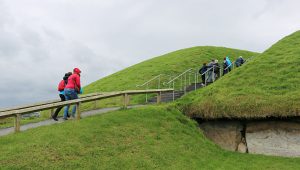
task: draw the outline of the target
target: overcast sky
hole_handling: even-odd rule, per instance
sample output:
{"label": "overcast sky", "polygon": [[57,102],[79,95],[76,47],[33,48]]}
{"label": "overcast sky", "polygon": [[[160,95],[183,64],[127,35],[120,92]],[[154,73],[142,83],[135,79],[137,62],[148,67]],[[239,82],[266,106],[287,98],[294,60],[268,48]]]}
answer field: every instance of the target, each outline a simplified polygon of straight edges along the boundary
{"label": "overcast sky", "polygon": [[0,0],[0,92],[0,108],[58,98],[57,91],[57,85],[64,73],[78,66],[82,71],[82,84],[86,85],[105,76],[144,60],[176,50],[195,46],[214,45],[262,52],[278,40],[300,28],[300,0],[183,0],[39,0]]}

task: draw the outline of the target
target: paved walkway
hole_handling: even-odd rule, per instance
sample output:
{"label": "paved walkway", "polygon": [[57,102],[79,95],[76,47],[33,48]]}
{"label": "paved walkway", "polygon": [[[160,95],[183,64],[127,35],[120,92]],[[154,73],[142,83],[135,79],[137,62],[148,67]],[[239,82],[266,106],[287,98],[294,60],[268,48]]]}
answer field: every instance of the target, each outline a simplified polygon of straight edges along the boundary
{"label": "paved walkway", "polygon": [[[65,122],[66,121],[61,118],[63,117],[59,118],[58,117],[59,121],[55,121],[52,119],[50,119],[43,121],[35,123],[31,123],[24,125],[21,126],[20,130],[23,131],[30,129],[48,125],[56,124]],[[82,118],[91,116],[106,113],[110,111],[115,111],[120,109],[120,107],[115,107],[111,108],[106,108],[95,110],[88,111],[84,112],[82,112],[81,116]],[[8,128],[0,129],[0,136],[4,136],[9,134],[14,133],[14,127],[12,127]],[[137,105],[135,106],[130,106],[127,108],[132,108],[141,107],[145,105]]]}

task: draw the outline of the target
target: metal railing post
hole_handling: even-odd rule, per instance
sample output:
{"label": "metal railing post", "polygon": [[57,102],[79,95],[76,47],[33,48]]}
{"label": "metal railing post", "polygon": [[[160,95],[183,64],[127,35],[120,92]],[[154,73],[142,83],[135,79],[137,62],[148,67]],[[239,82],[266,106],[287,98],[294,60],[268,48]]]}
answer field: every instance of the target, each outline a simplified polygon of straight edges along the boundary
{"label": "metal railing post", "polygon": [[185,77],[184,90],[184,94],[186,94],[187,82],[187,78],[185,73]]}
{"label": "metal railing post", "polygon": [[[146,93],[146,103],[148,103],[148,93]],[[149,86],[148,88],[149,84],[147,83],[146,90],[148,90]]]}
{"label": "metal railing post", "polygon": [[198,89],[197,88],[197,72],[194,72],[195,76],[195,89],[194,90]]}
{"label": "metal railing post", "polygon": [[190,86],[191,82],[191,73],[189,71],[189,83],[188,83]]}
{"label": "metal railing post", "polygon": [[214,67],[213,65],[212,78],[213,83],[215,80]]}
{"label": "metal railing post", "polygon": [[175,99],[175,82],[173,80],[173,102]]}
{"label": "metal railing post", "polygon": [[180,87],[183,92],[183,75],[181,75],[181,87]]}
{"label": "metal railing post", "polygon": [[161,76],[162,75],[159,75],[158,84],[158,89],[160,89]]}

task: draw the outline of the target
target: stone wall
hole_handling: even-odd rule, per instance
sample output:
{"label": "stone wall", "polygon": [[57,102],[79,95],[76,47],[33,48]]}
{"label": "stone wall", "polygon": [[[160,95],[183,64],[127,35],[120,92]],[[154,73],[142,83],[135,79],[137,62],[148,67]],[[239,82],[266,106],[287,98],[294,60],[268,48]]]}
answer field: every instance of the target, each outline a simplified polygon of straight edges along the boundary
{"label": "stone wall", "polygon": [[265,122],[254,122],[247,124],[246,135],[246,139],[249,152],[250,153],[281,156],[300,156],[300,124],[291,122],[283,121],[269,121]]}
{"label": "stone wall", "polygon": [[209,121],[202,123],[200,123],[200,127],[203,131],[206,136],[214,142],[226,150],[252,153],[259,154],[272,155],[279,156],[300,157],[300,123],[289,121],[280,120],[272,121],[271,120],[242,122],[238,121],[222,120],[224,121]]}
{"label": "stone wall", "polygon": [[242,130],[242,126],[240,122],[236,121],[210,121],[212,122],[207,122],[200,124],[200,127],[203,131],[206,136],[214,142],[223,148],[232,151],[236,151],[241,139],[241,135],[240,131]]}

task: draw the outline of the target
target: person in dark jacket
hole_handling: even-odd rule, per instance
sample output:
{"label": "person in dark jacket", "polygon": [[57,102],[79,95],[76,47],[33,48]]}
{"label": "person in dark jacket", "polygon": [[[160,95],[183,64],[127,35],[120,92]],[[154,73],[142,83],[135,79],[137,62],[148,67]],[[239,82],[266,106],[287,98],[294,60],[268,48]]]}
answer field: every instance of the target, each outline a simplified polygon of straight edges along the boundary
{"label": "person in dark jacket", "polygon": [[219,77],[220,73],[220,66],[218,62],[218,60],[214,60],[214,74],[215,72],[217,79]]}
{"label": "person in dark jacket", "polygon": [[204,74],[207,70],[208,69],[207,64],[208,63],[203,63],[203,65],[199,71],[200,75],[201,73],[202,83],[205,84],[205,74]]}
{"label": "person in dark jacket", "polygon": [[236,67],[238,67],[242,66],[245,62],[245,61],[241,55],[235,62]]}
{"label": "person in dark jacket", "polygon": [[[71,74],[72,76],[72,73],[70,72],[67,73],[66,72],[63,78],[63,80],[61,80],[58,86],[59,96],[61,100],[61,101],[65,101],[66,100],[65,96],[65,92],[64,91],[65,87],[68,82],[68,79]],[[58,120],[57,118],[58,114],[63,107],[58,107],[55,112],[52,116],[52,117],[55,121],[59,121]]]}

